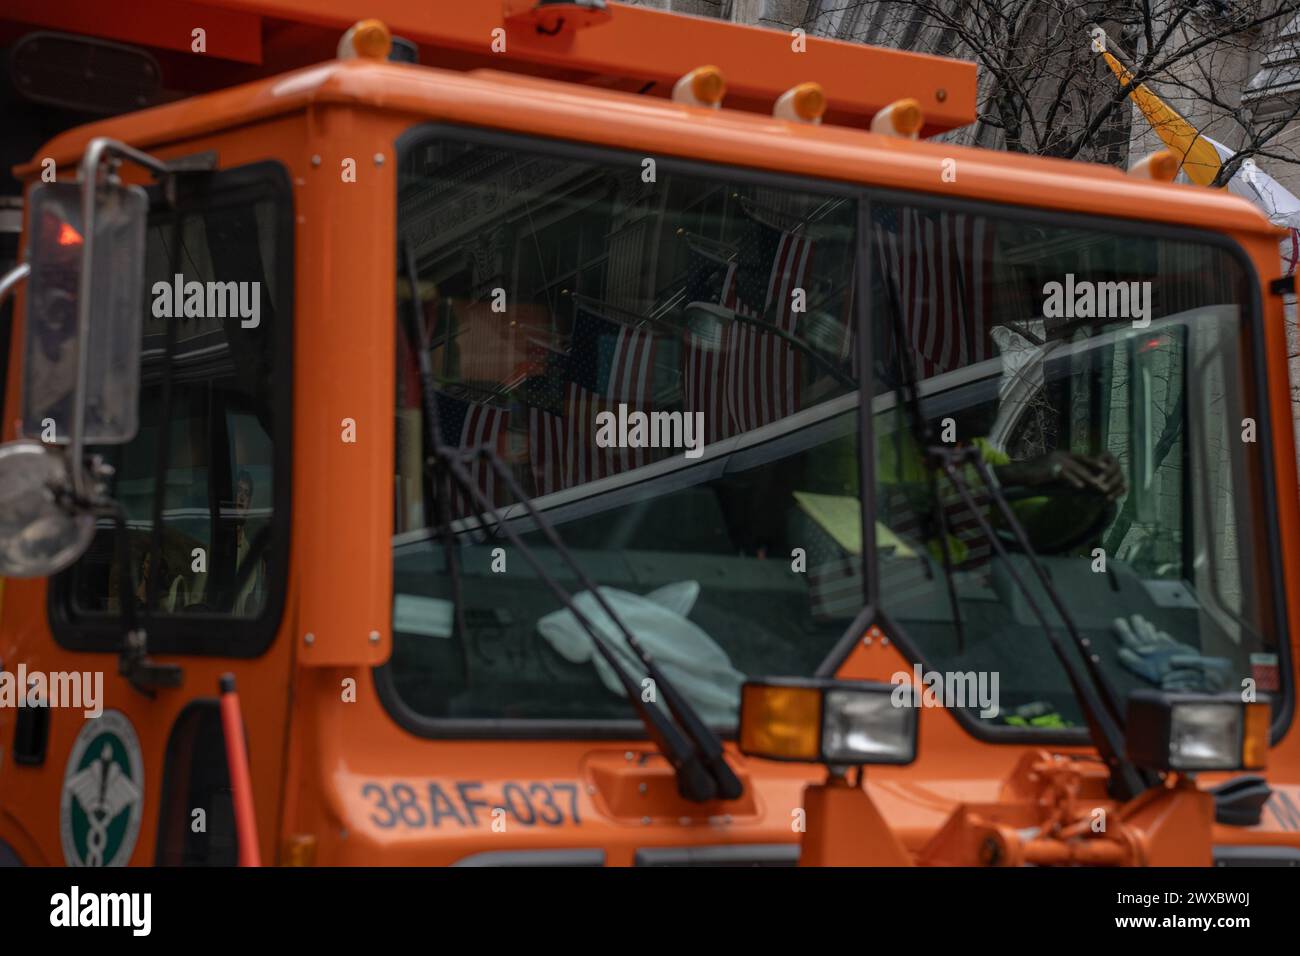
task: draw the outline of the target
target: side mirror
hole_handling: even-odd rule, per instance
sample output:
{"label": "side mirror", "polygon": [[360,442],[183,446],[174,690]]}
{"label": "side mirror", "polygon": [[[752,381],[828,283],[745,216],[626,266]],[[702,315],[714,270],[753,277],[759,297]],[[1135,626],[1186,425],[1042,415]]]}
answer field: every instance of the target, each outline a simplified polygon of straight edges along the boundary
{"label": "side mirror", "polygon": [[78,183],[39,183],[29,194],[27,261],[0,282],[0,296],[26,277],[28,284],[20,428],[26,438],[0,446],[0,576],[42,577],[65,569],[85,551],[94,535],[95,512],[103,505],[84,468],[84,444],[120,444],[133,440],[138,429],[138,393],[148,197],[142,188],[122,184],[115,175],[116,166],[126,159],[163,176],[170,170],[165,163],[125,145],[101,138],[91,141],[81,163]]}
{"label": "side mirror", "polygon": [[[22,423],[23,434],[51,444],[69,444],[75,434],[82,444],[121,444],[134,438],[138,428],[138,395],[144,272],[144,251],[148,201],[144,189],[103,181],[91,187],[68,182],[36,185],[30,193],[29,262]],[[83,189],[94,188],[90,227],[83,220]]]}
{"label": "side mirror", "polygon": [[67,470],[66,451],[31,440],[17,440],[0,445],[0,576],[22,578],[48,576],[64,569],[78,558],[90,544],[94,533],[95,518],[88,510],[72,506],[66,497],[72,486]]}

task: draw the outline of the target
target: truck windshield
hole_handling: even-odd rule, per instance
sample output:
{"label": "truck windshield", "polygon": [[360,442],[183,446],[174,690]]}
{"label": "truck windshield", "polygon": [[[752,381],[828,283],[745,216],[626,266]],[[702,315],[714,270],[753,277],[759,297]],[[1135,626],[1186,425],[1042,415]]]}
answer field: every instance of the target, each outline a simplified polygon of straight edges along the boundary
{"label": "truck windshield", "polygon": [[[999,723],[1052,712],[1063,725],[1080,722],[1059,663],[967,523],[951,522],[962,641],[958,641],[941,562],[932,555],[927,483],[909,472],[903,414],[894,401],[899,356],[888,310],[898,309],[923,369],[924,415],[955,426],[954,440],[983,442],[994,464],[1036,460],[1057,449],[1113,450],[1130,484],[1103,508],[1027,473],[1018,507],[1042,516],[1031,527],[1073,603],[1120,608],[1248,673],[1272,652],[1253,553],[1261,512],[1248,451],[1232,460],[1222,449],[1250,402],[1236,393],[1242,279],[1226,254],[1198,247],[936,214],[871,203],[871,231],[859,230],[864,199],[851,189],[670,164],[635,155],[599,154],[442,128],[408,135],[399,163],[398,236],[413,249],[418,279],[397,278],[399,317],[417,296],[426,318],[443,442],[464,448],[491,446],[682,692],[716,726],[734,724],[741,682],[749,675],[813,675],[864,603],[862,495],[874,491],[883,606],[902,622],[926,668],[1001,671]],[[592,732],[593,722],[637,727],[623,691],[578,626],[505,540],[480,526],[477,508],[460,492],[450,498],[465,629],[456,628],[448,550],[432,531],[421,474],[426,442],[415,357],[399,333],[397,357],[393,656],[383,676],[390,702],[415,723],[497,730]],[[1044,319],[1041,278],[1075,262],[1076,279],[1104,280],[1103,254],[1152,280],[1169,250],[1187,257],[1183,274],[1210,286],[1155,292],[1151,324]],[[872,254],[876,481],[860,481],[856,281],[863,252]],[[471,469],[480,490],[545,554],[502,484],[480,462]],[[1213,490],[1192,484],[1186,462],[1201,454],[1226,471]],[[1203,412],[1187,406],[1212,395],[1182,384],[1212,376],[1222,387]],[[1105,573],[1091,571],[1095,547],[1108,553]],[[1051,523],[1058,502],[1075,524]]]}
{"label": "truck windshield", "polygon": [[[1262,486],[1255,380],[1247,353],[1249,286],[1243,269],[1226,249],[1204,243],[1029,223],[883,202],[873,206],[875,506],[880,603],[908,635],[948,695],[979,687],[978,715],[989,722],[1055,729],[1083,724],[1079,706],[1008,563],[1028,582],[1035,576],[976,481],[974,501],[1012,553],[999,558],[971,510],[945,478],[931,485],[906,410],[895,399],[904,353],[913,356],[932,441],[974,445],[994,473],[1075,622],[1122,700],[1134,688],[1216,692],[1248,689],[1279,699],[1282,675],[1275,617],[1276,591]],[[1035,581],[1037,604],[1051,608]]]}

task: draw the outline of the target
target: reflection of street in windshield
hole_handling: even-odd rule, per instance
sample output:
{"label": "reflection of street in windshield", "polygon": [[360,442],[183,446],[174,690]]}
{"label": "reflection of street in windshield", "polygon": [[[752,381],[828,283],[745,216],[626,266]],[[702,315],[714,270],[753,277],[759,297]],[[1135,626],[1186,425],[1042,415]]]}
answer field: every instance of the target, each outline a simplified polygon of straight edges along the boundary
{"label": "reflection of street in windshield", "polygon": [[[1053,587],[1120,696],[1140,687],[1213,692],[1230,688],[1272,656],[1240,616],[1241,591],[1236,576],[1213,577],[1192,559],[1193,549],[1226,532],[1196,520],[1207,510],[1229,517],[1231,475],[1219,461],[1198,481],[1183,462],[1196,453],[1182,381],[1189,347],[1201,346],[1211,374],[1224,342],[1220,332],[1201,333],[1200,343],[1181,325],[1155,335],[1117,331],[1010,356],[1016,378],[1036,386],[1008,390],[1002,357],[950,386],[931,389],[923,401],[931,426],[973,449],[989,468],[1044,566]],[[1019,571],[1039,605],[1049,606],[1045,592],[971,466],[962,472],[980,516],[973,514],[946,475],[930,475],[898,408],[877,415],[878,493],[886,526],[910,545],[910,560],[888,546],[881,550],[882,597],[936,659],[1002,671],[1007,723],[1054,727],[1078,722],[1080,715],[1057,665],[1034,632],[1037,621],[1012,572]],[[1200,421],[1202,442],[1225,440],[1228,417]],[[992,548],[978,517],[986,522],[1011,554],[1011,567]]]}

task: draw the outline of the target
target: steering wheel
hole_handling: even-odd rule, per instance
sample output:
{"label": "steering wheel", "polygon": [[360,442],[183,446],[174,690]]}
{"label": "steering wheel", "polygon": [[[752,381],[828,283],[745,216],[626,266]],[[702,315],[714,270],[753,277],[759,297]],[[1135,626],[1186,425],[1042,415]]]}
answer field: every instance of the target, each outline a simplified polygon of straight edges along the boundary
{"label": "steering wheel", "polygon": [[[1059,554],[1100,538],[1102,532],[1112,524],[1118,512],[1118,504],[1092,491],[1065,486],[1029,486],[1017,485],[1003,487],[1003,496],[1011,503],[1037,498],[1048,498],[1045,508],[1048,513],[1076,515],[1085,509],[1095,511],[1093,517],[1084,525],[1071,525],[1066,533],[1055,536],[1048,534],[1035,521],[1020,519],[1035,553],[1051,555]],[[1010,529],[999,527],[994,523],[994,531],[1007,550],[1022,551],[1020,544]],[[991,515],[997,515],[996,505],[990,508]]]}

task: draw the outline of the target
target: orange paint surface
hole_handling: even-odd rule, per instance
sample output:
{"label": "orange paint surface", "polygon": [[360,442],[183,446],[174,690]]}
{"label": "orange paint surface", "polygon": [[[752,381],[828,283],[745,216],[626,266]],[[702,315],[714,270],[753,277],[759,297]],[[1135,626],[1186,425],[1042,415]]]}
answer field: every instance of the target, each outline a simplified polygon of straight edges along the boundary
{"label": "orange paint surface", "polygon": [[[114,655],[71,652],[54,643],[47,624],[45,581],[5,581],[0,619],[0,660],[46,670],[104,669],[107,706],[123,711],[137,729],[145,759],[145,815],[132,863],[154,861],[164,750],[174,720],[188,701],[215,696],[219,673],[235,673],[243,703],[262,859],[274,862],[294,835],[313,834],[319,864],[437,864],[497,850],[600,847],[609,864],[629,864],[643,847],[796,842],[790,819],[822,768],[768,763],[728,753],[750,786],[737,805],[685,805],[666,782],[665,768],[644,741],[432,740],[399,728],[377,698],[370,670],[390,654],[393,471],[395,140],[415,123],[442,121],[922,193],[948,193],[988,202],[1194,226],[1224,233],[1243,246],[1264,282],[1278,272],[1276,233],[1251,205],[1223,192],[1133,180],[1113,169],[883,137],[833,125],[810,127],[737,110],[708,111],[653,99],[489,71],[467,72],[350,61],[323,65],[71,131],[43,148],[67,174],[92,136],[112,136],[167,158],[214,149],[223,168],[274,159],[289,172],[296,221],[292,526],[287,600],[279,634],[265,655],[252,659],[181,657],[184,684],[148,700],[117,677]],[[902,845],[918,851],[960,802],[994,801],[1026,748],[977,742],[944,710],[920,714],[920,755],[912,766],[867,769],[867,790]],[[0,763],[0,835],[29,863],[60,863],[59,798],[68,753],[83,720],[79,712],[53,711],[47,762],[35,769]],[[1300,530],[1281,299],[1262,294],[1281,534],[1293,542]],[[1271,752],[1268,776],[1280,785],[1258,828],[1215,828],[1214,842],[1300,846],[1300,734],[1292,728]],[[264,4],[213,1],[214,7],[330,23],[342,15],[342,2],[290,0]],[[838,676],[880,679],[911,667],[895,647],[857,644]],[[384,0],[366,12],[390,20],[394,33],[419,33],[410,5]],[[1300,616],[1300,552],[1288,548],[1282,582],[1291,616]],[[12,437],[19,401],[21,347],[14,347],[6,402],[5,437]],[[335,188],[341,158],[354,157],[363,173],[347,190]],[[573,42],[574,63],[603,56],[584,35]],[[742,62],[727,81],[742,93],[758,62]],[[339,421],[348,416],[358,422],[357,444],[338,442]],[[15,712],[0,709],[0,746],[13,740]],[[959,163],[959,182],[944,186],[939,172],[946,157]],[[339,688],[346,677],[356,680],[357,702],[341,706]],[[697,53],[689,47],[664,63],[666,78]],[[646,12],[616,11],[651,30],[661,23]],[[842,95],[845,116],[863,114],[865,99]],[[844,81],[826,81],[833,112]],[[918,85],[926,63],[898,81]],[[971,106],[954,96],[951,120]],[[20,171],[31,182],[40,169],[33,163]]]}

